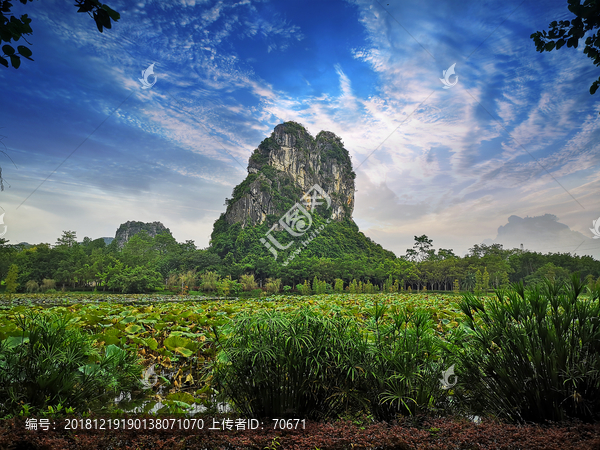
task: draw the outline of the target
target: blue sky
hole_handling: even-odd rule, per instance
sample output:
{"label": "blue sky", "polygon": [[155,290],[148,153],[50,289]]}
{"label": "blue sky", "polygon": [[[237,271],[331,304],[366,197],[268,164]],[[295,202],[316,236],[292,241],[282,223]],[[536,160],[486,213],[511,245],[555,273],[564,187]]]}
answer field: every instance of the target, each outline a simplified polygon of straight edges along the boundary
{"label": "blue sky", "polygon": [[[107,1],[108,5],[121,13],[121,19],[101,35],[90,17],[78,12],[68,0],[47,0],[23,5],[14,1],[13,14],[29,14],[35,34],[28,37],[35,62],[24,61],[19,70],[0,68],[0,135],[16,167],[1,153],[0,162],[8,186],[0,195],[7,232],[4,237],[13,242],[55,242],[64,230],[76,230],[78,238],[113,236],[119,224],[129,220],[162,221],[180,242],[192,238],[199,247],[207,247],[213,223],[225,209],[224,201],[245,177],[248,157],[277,124],[290,119],[304,124],[313,135],[324,129],[341,136],[357,171],[354,219],[364,233],[399,255],[412,245],[414,235],[428,234],[436,247],[452,248],[461,255],[474,244],[493,241],[510,216],[529,217],[553,214],[572,231],[561,236],[523,237],[525,247],[546,252],[573,252],[600,256],[600,239],[592,240],[592,221],[600,216],[600,93],[589,95],[589,87],[600,73],[580,47],[538,54],[529,34],[546,29],[551,21],[572,18],[565,1],[337,1]],[[149,89],[141,89],[141,72],[154,62],[155,84]],[[458,82],[445,90],[441,73],[454,63]]]}

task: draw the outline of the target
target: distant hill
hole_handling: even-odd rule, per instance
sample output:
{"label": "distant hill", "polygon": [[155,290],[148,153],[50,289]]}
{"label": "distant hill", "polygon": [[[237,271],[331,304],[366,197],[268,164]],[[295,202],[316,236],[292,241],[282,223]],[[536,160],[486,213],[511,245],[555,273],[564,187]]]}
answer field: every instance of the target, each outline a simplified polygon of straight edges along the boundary
{"label": "distant hill", "polygon": [[484,240],[483,244],[501,243],[505,248],[519,248],[522,243],[524,249],[544,253],[568,253],[572,252],[581,255],[588,255],[600,260],[600,249],[594,247],[595,242],[591,235],[587,236],[577,231],[573,231],[565,224],[559,222],[557,216],[549,213],[541,216],[527,217],[523,218],[515,215],[509,216],[507,224],[499,227],[497,236],[494,240],[488,239]]}
{"label": "distant hill", "polygon": [[120,225],[116,232],[115,239],[118,247],[122,248],[127,241],[136,234],[142,231],[146,231],[150,237],[154,237],[159,234],[166,232],[172,236],[171,231],[160,222],[147,223],[136,221],[129,221]]}

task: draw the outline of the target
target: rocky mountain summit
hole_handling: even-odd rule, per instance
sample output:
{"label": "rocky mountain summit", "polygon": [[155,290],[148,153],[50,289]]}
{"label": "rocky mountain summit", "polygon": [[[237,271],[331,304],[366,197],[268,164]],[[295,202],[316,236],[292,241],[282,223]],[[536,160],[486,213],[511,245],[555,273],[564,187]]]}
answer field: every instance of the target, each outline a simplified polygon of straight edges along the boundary
{"label": "rocky mountain summit", "polygon": [[161,222],[146,223],[138,221],[129,221],[120,225],[116,232],[115,239],[119,248],[122,248],[129,239],[141,231],[146,231],[150,237],[154,237],[159,234],[165,232],[171,234],[170,230],[164,226]]}
{"label": "rocky mountain summit", "polygon": [[251,269],[260,275],[276,263],[291,270],[301,271],[319,258],[342,259],[348,262],[372,258],[373,262],[396,258],[394,254],[384,249],[360,232],[352,217],[354,207],[355,177],[349,154],[339,137],[328,131],[321,131],[314,138],[300,123],[286,122],[276,126],[270,136],[263,140],[250,157],[247,178],[234,188],[232,198],[226,200],[227,209],[214,224],[209,247],[233,270],[242,271]]}
{"label": "rocky mountain summit", "polygon": [[249,159],[247,178],[233,190],[233,198],[225,200],[228,207],[224,217],[228,224],[240,223],[242,227],[258,225],[264,223],[269,215],[280,216],[285,213],[290,201],[297,202],[317,184],[331,199],[331,219],[335,221],[351,218],[354,206],[355,178],[349,154],[339,137],[328,131],[321,131],[314,139],[302,125],[294,122],[286,122],[277,126],[269,137],[262,141]]}

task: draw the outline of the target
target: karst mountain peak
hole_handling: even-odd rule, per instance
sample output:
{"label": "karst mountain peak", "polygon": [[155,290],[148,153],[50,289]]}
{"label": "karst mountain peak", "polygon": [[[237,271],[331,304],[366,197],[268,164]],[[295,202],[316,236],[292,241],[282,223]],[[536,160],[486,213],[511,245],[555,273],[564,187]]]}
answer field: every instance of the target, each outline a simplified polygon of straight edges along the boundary
{"label": "karst mountain peak", "polygon": [[329,131],[321,131],[314,138],[301,124],[294,122],[286,122],[276,126],[270,136],[263,140],[253,153],[249,160],[247,178],[233,190],[233,198],[226,200],[227,208],[225,219],[229,224],[240,223],[242,227],[258,225],[264,223],[269,215],[278,216],[285,213],[289,203],[299,201],[312,188],[317,184],[331,199],[331,219],[335,221],[351,218],[354,206],[355,178],[349,154],[345,148],[341,138]]}

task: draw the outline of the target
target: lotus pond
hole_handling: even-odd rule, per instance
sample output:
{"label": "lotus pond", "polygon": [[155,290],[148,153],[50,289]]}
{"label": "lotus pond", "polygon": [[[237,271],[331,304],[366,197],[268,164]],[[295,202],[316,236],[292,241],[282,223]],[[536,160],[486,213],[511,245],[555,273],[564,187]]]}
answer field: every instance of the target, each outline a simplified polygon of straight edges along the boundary
{"label": "lotus pond", "polygon": [[24,313],[57,314],[69,318],[72,324],[93,336],[99,349],[114,346],[137,353],[145,370],[146,389],[123,393],[102,411],[155,412],[163,413],[213,411],[223,410],[214,402],[213,389],[207,369],[216,356],[215,336],[226,336],[226,325],[238,315],[262,311],[291,312],[305,306],[325,316],[337,315],[353,319],[359,322],[368,320],[375,306],[399,307],[425,310],[435,323],[437,332],[442,336],[458,326],[460,313],[456,303],[461,297],[450,294],[398,294],[345,294],[302,296],[276,296],[257,299],[218,299],[198,296],[130,295],[106,295],[96,294],[14,295],[10,300],[6,297],[0,299],[0,341],[21,334],[15,319]]}

